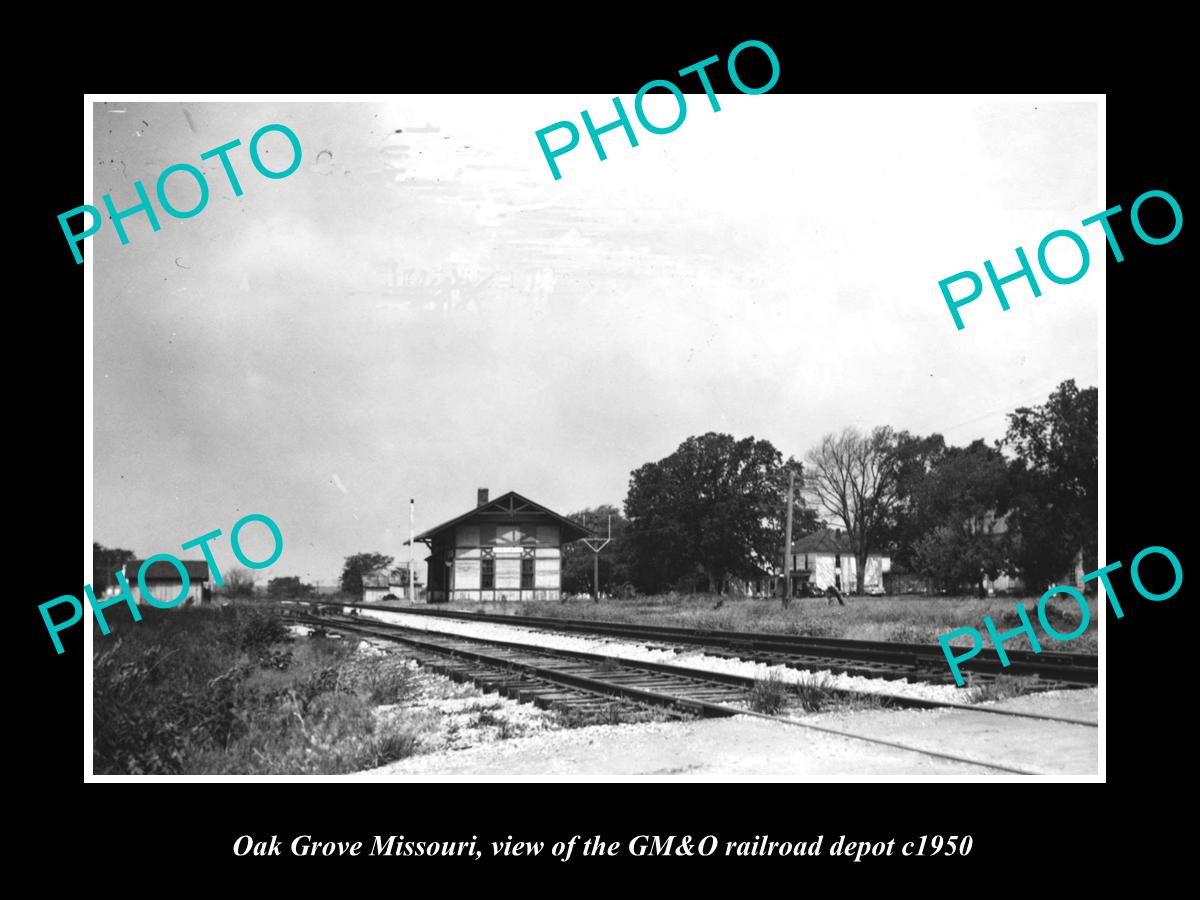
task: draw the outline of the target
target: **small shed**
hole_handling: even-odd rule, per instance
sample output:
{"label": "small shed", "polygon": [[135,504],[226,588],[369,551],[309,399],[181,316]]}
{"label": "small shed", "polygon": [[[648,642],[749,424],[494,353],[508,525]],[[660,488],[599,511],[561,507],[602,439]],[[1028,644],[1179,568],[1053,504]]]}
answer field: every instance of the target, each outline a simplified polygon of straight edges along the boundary
{"label": "small shed", "polygon": [[[398,567],[389,570],[379,570],[363,575],[363,603],[376,603],[386,600],[394,599],[400,601],[408,599],[408,572],[406,568]],[[419,589],[419,580],[414,573],[414,585]]]}
{"label": "small shed", "polygon": [[[144,574],[145,587],[158,603],[173,602],[179,595],[183,586],[181,574],[176,566],[165,560],[159,560],[152,563]],[[188,593],[175,607],[210,601],[211,597],[210,570],[207,561],[181,560],[189,579]],[[138,577],[145,560],[132,560],[126,564],[124,573],[135,601],[139,605],[150,602],[142,595]]]}

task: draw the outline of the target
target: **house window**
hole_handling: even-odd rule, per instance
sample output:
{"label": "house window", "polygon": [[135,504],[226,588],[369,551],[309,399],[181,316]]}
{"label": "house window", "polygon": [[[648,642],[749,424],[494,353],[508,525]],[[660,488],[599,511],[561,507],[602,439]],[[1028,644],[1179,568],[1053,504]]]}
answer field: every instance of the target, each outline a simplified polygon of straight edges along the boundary
{"label": "house window", "polygon": [[523,555],[521,561],[521,569],[520,582],[522,590],[532,590],[534,585],[535,561],[532,553],[527,551]]}
{"label": "house window", "polygon": [[486,556],[481,559],[480,584],[482,590],[494,590],[495,584],[495,562],[494,557]]}

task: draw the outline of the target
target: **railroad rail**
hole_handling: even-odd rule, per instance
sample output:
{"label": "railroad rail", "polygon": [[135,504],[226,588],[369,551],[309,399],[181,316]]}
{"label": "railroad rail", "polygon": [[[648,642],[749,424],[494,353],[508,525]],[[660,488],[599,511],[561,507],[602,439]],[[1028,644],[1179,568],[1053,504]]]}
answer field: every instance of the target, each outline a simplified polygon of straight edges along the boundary
{"label": "railroad rail", "polygon": [[[841,674],[942,684],[954,683],[941,648],[936,644],[856,640],[772,633],[713,630],[589,620],[494,614],[362,603],[338,603],[339,607],[373,610],[411,615],[508,625],[531,629],[606,636],[661,644],[705,647],[705,654],[810,670],[827,670]],[[1097,655],[1056,651],[1006,651],[1011,665],[1003,666],[995,650],[984,649],[973,659],[958,664],[972,684],[986,683],[1001,675],[1036,678],[1038,689],[1046,690],[1098,685],[1098,659]]]}
{"label": "railroad rail", "polygon": [[[748,693],[755,683],[754,678],[640,661],[619,660],[597,654],[537,647],[516,643],[407,628],[396,624],[346,616],[312,615],[293,609],[284,611],[291,621],[332,631],[372,637],[404,645],[405,653],[421,663],[458,681],[469,681],[484,689],[546,708],[567,708],[589,713],[601,712],[614,701],[646,708],[658,707],[670,718],[751,716],[972,765],[1021,774],[1037,774],[1024,769],[935,751],[757,712],[748,708]],[[1095,727],[1095,723],[1057,717],[972,707],[896,695],[878,695],[884,705],[963,709],[981,713],[1056,721]],[[839,689],[833,693],[852,695],[857,692]]]}
{"label": "railroad rail", "polygon": [[[300,615],[295,620],[317,627],[342,627],[433,652],[458,655],[489,664],[498,660],[529,666],[535,659],[539,677],[546,678],[560,671],[579,674],[585,671],[594,681],[586,686],[595,693],[620,694],[613,686],[623,681],[605,676],[609,672],[633,676],[632,683],[647,682],[641,686],[674,700],[696,697],[706,701],[745,705],[748,694],[760,680],[749,676],[640,660],[621,659],[602,654],[537,646],[524,643],[411,628],[393,623],[347,616],[322,616]],[[941,701],[907,695],[829,687],[828,692],[843,699],[870,697],[886,707],[963,710],[991,715],[1046,720],[1096,727],[1096,723],[1084,720]],[[641,697],[649,702],[662,704],[661,698]]]}

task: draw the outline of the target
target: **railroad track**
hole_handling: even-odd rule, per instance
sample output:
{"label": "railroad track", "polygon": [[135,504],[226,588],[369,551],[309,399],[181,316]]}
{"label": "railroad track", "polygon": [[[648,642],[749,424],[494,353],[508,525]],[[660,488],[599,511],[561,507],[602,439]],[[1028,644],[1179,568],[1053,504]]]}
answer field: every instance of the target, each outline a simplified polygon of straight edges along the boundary
{"label": "railroad track", "polygon": [[[483,689],[542,707],[572,710],[589,715],[604,715],[614,702],[645,709],[656,708],[668,718],[723,717],[748,715],[931,756],[1008,772],[1038,774],[1014,767],[920,748],[756,712],[749,708],[749,696],[756,683],[754,678],[640,661],[618,660],[598,654],[543,648],[517,643],[420,630],[384,622],[339,615],[314,615],[287,608],[283,613],[291,621],[317,628],[379,639],[403,645],[405,653],[424,665],[457,681],[470,681]],[[961,709],[986,714],[1045,720],[1095,727],[1095,723],[1057,717],[972,707],[897,695],[875,695],[885,706]],[[851,697],[858,692],[835,689],[834,693]]]}
{"label": "railroad track", "polygon": [[[679,646],[703,646],[706,654],[807,670],[828,670],[840,674],[941,684],[955,683],[940,645],[841,639],[760,632],[739,632],[586,620],[488,614],[451,610],[345,603],[344,607],[475,622],[485,622],[534,629],[624,638],[636,641]],[[968,683],[986,683],[1001,675],[1036,678],[1038,689],[1047,690],[1091,686],[1098,684],[1098,657],[1094,654],[1008,650],[1010,665],[1004,668],[995,650],[984,649],[974,658],[958,665],[969,676]]]}
{"label": "railroad track", "polygon": [[373,637],[404,645],[406,654],[433,670],[460,682],[469,681],[483,689],[544,708],[560,708],[588,714],[605,712],[615,699],[638,707],[662,709],[671,719],[736,715],[738,711],[721,704],[746,702],[746,685],[685,670],[668,672],[669,667],[644,668],[592,654],[568,653],[512,643],[488,641],[406,628],[388,623],[337,616],[292,615],[292,621],[328,630]]}

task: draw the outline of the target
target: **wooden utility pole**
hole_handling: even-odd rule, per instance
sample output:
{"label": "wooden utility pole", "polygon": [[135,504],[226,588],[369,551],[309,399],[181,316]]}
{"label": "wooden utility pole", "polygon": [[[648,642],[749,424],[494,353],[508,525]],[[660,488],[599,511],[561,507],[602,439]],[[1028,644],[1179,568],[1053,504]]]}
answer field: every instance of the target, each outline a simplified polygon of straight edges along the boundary
{"label": "wooden utility pole", "polygon": [[413,554],[414,518],[414,499],[410,498],[410,533],[408,563],[408,602],[411,603],[415,602],[416,596],[413,581]]}
{"label": "wooden utility pole", "polygon": [[792,596],[792,578],[791,567],[794,490],[794,469],[790,469],[787,502],[784,559],[784,589],[783,606],[787,607],[790,603]]}

